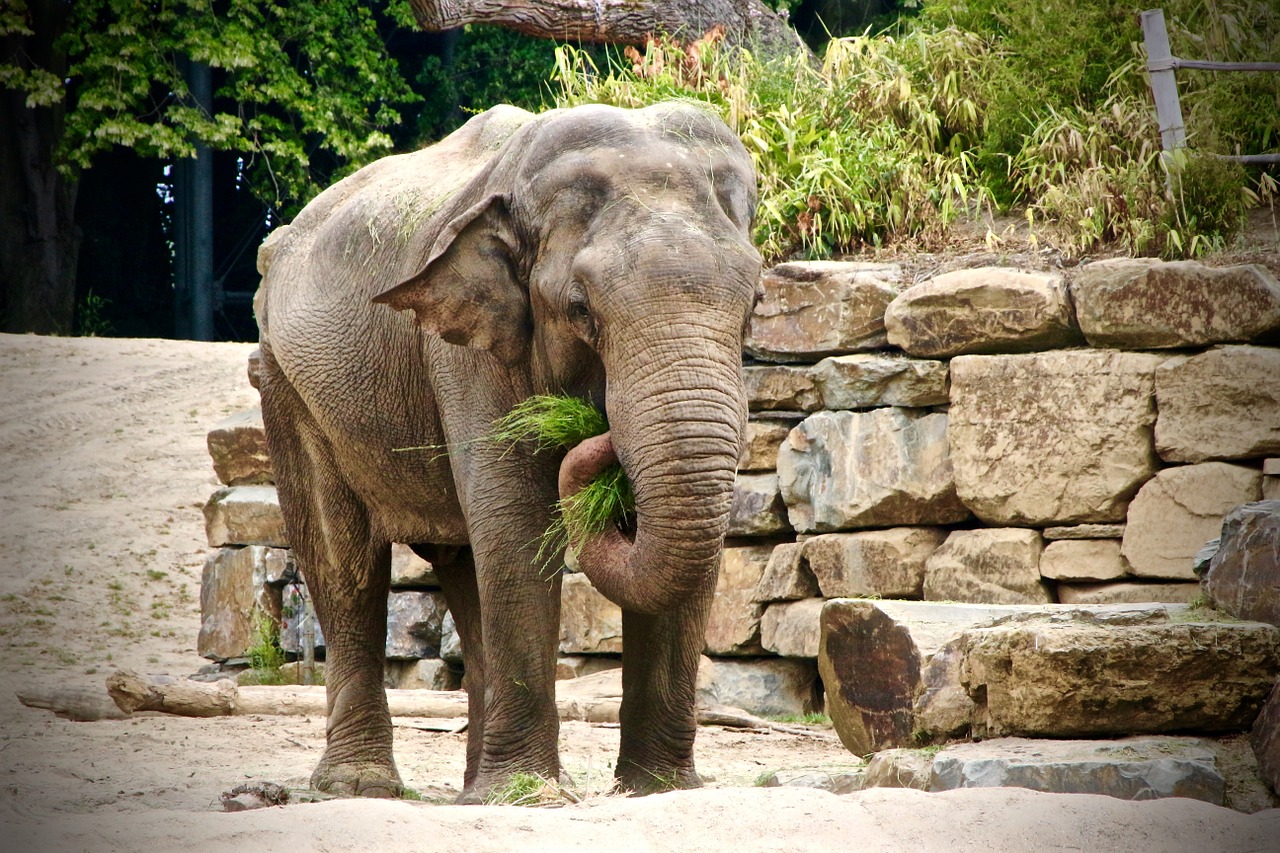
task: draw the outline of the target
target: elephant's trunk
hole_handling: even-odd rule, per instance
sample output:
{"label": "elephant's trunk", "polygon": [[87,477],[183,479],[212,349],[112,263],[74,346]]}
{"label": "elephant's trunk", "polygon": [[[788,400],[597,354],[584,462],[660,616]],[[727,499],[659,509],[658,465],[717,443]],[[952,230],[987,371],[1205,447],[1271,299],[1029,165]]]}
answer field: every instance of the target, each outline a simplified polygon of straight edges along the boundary
{"label": "elephant's trunk", "polygon": [[[637,510],[634,542],[613,526],[591,540],[575,544],[578,565],[602,594],[626,610],[652,614],[669,611],[685,600],[718,572],[731,504],[735,471],[746,413],[738,350],[715,356],[684,361],[657,373],[640,374],[640,393],[629,387],[625,396],[610,394],[611,432],[583,442],[567,455],[560,469],[561,497],[575,492],[616,459],[622,462],[636,492]],[[687,386],[691,370],[703,378],[696,389]],[[671,387],[682,381],[686,387]]]}

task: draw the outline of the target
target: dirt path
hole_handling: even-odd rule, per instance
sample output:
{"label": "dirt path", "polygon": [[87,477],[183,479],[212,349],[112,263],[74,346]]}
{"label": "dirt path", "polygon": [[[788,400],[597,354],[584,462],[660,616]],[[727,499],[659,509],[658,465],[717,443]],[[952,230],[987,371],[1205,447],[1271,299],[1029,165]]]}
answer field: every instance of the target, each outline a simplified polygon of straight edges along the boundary
{"label": "dirt path", "polygon": [[[869,850],[1280,850],[1280,810],[1248,816],[1184,799],[1144,803],[999,789],[934,794],[884,789],[841,797],[815,791],[751,787],[760,774],[785,768],[848,766],[854,761],[837,743],[775,733],[758,735],[704,726],[698,741],[698,763],[711,788],[632,801],[602,796],[617,748],[617,729],[571,722],[562,729],[563,761],[588,799],[579,805],[553,810],[338,801],[222,815],[219,794],[252,779],[302,786],[323,746],[323,719],[250,717],[197,720],[149,716],[118,722],[71,723],[18,704],[14,690],[33,685],[98,683],[118,667],[183,675],[205,663],[195,654],[200,572],[206,549],[200,507],[217,485],[205,453],[204,434],[217,421],[256,402],[243,370],[251,345],[98,339],[59,339],[0,335],[0,799],[0,851],[303,850],[820,850],[852,847]],[[405,782],[428,800],[447,798],[462,778],[463,736],[422,731],[398,720],[396,757]]]}

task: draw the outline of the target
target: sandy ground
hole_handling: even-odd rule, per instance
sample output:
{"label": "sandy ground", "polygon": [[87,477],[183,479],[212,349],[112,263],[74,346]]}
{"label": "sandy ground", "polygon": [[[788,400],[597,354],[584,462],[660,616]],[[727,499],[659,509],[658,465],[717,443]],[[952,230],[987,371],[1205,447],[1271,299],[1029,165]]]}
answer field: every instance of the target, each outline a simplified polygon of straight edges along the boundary
{"label": "sandy ground", "polygon": [[0,851],[267,850],[827,850],[1004,850],[1280,851],[1280,809],[1248,816],[1188,799],[1135,803],[1081,795],[1049,795],[1010,789],[967,790],[941,794],[882,789],[839,797],[821,791],[752,787],[761,773],[788,768],[850,766],[855,761],[834,740],[703,727],[698,738],[698,765],[711,782],[707,789],[636,799],[603,796],[617,745],[617,728],[572,722],[562,729],[562,758],[586,800],[563,808],[441,806],[462,779],[463,735],[423,731],[397,720],[397,761],[405,781],[428,802],[328,801],[229,814],[221,812],[220,793],[252,780],[302,787],[323,747],[323,719],[243,717],[200,720],[158,716],[78,724],[20,705],[14,692],[31,686],[99,684],[116,668],[185,675],[204,664],[195,652],[200,572],[206,549],[200,507],[217,485],[205,452],[205,431],[217,421],[256,402],[244,374],[249,345],[136,340],[0,337]]}

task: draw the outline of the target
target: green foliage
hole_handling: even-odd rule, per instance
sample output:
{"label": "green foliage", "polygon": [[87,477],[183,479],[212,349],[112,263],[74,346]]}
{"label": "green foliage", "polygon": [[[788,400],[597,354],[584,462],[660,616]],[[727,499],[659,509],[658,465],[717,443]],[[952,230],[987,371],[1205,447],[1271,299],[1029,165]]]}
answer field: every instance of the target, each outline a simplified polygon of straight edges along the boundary
{"label": "green foliage", "polygon": [[110,300],[93,293],[91,288],[77,307],[76,318],[77,335],[87,337],[106,336],[112,333],[112,325],[105,315]]}
{"label": "green foliage", "polygon": [[[68,171],[88,166],[96,154],[117,145],[134,148],[141,156],[167,158],[192,157],[197,143],[246,153],[248,179],[257,194],[287,217],[330,181],[391,150],[388,129],[400,121],[399,107],[417,100],[386,53],[371,6],[352,0],[268,0],[226,0],[215,5],[197,0],[142,4],[118,0],[81,0],[72,5],[66,29],[55,45],[67,56],[66,83],[50,70],[13,60],[0,64],[0,85],[25,91],[29,107],[61,104],[67,109],[60,158]],[[185,56],[210,65],[219,81],[213,112],[207,113],[193,103],[178,59]],[[0,35],[31,35],[26,0],[14,0],[0,17]],[[383,0],[379,13],[404,21],[408,9],[404,0]]]}
{"label": "green foliage", "polygon": [[564,804],[575,799],[570,793],[562,789],[557,783],[532,773],[516,772],[511,775],[505,784],[492,790],[485,799],[485,805],[543,806]]}
{"label": "green foliage", "polygon": [[[607,432],[608,424],[603,412],[588,402],[576,397],[547,395],[538,395],[522,402],[494,425],[490,440],[509,445],[521,441],[531,441],[538,452],[571,448],[586,439]],[[602,532],[609,526],[635,515],[635,495],[621,464],[613,463],[575,494],[558,502],[552,524],[543,536],[538,558],[545,563],[557,557],[570,542],[579,543]]]}
{"label": "green foliage", "polygon": [[246,652],[257,684],[275,684],[284,683],[280,670],[285,662],[285,655],[279,640],[279,626],[276,621],[258,609],[254,609],[252,626],[253,632],[253,644]]}
{"label": "green foliage", "polygon": [[633,49],[612,58],[606,74],[569,46],[558,50],[556,80],[560,105],[599,102],[634,107],[669,99],[691,99],[711,106],[739,134],[757,167],[761,197],[755,240],[768,259],[776,259],[798,251],[821,256],[942,229],[984,196],[967,149],[979,126],[979,110],[972,97],[975,79],[982,73],[983,47],[978,39],[953,29],[936,33],[914,32],[901,38],[865,36],[832,40],[821,68],[814,68],[801,56],[762,62],[747,53],[723,49],[714,37],[682,47],[674,42],[651,42],[643,55]]}

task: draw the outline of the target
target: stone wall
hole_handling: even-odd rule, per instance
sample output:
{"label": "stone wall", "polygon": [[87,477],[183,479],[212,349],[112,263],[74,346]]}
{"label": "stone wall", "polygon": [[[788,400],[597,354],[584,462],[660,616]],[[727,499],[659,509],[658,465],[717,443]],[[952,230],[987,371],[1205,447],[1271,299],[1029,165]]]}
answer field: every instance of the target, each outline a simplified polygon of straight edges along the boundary
{"label": "stone wall", "polygon": [[[893,264],[819,262],[782,264],[763,275],[764,292],[747,335],[744,368],[751,412],[700,687],[703,700],[771,714],[800,713],[821,704],[816,684],[820,618],[825,599],[856,597],[1009,605],[1189,602],[1199,594],[1193,559],[1235,507],[1280,493],[1280,284],[1261,266],[1210,269],[1197,263],[1121,259],[1088,264],[1063,274],[988,267],[945,273],[911,285]],[[244,656],[255,608],[286,616],[286,647],[298,649],[294,620],[280,593],[301,594],[291,577],[258,415],[244,412],[217,426],[208,437],[215,468],[225,484],[205,508],[213,553],[205,570],[200,653],[219,661]],[[453,683],[458,671],[457,639],[427,565],[398,547],[388,650],[390,683],[419,686]],[[565,676],[615,664],[622,645],[620,611],[572,572],[565,583],[561,649]]]}

